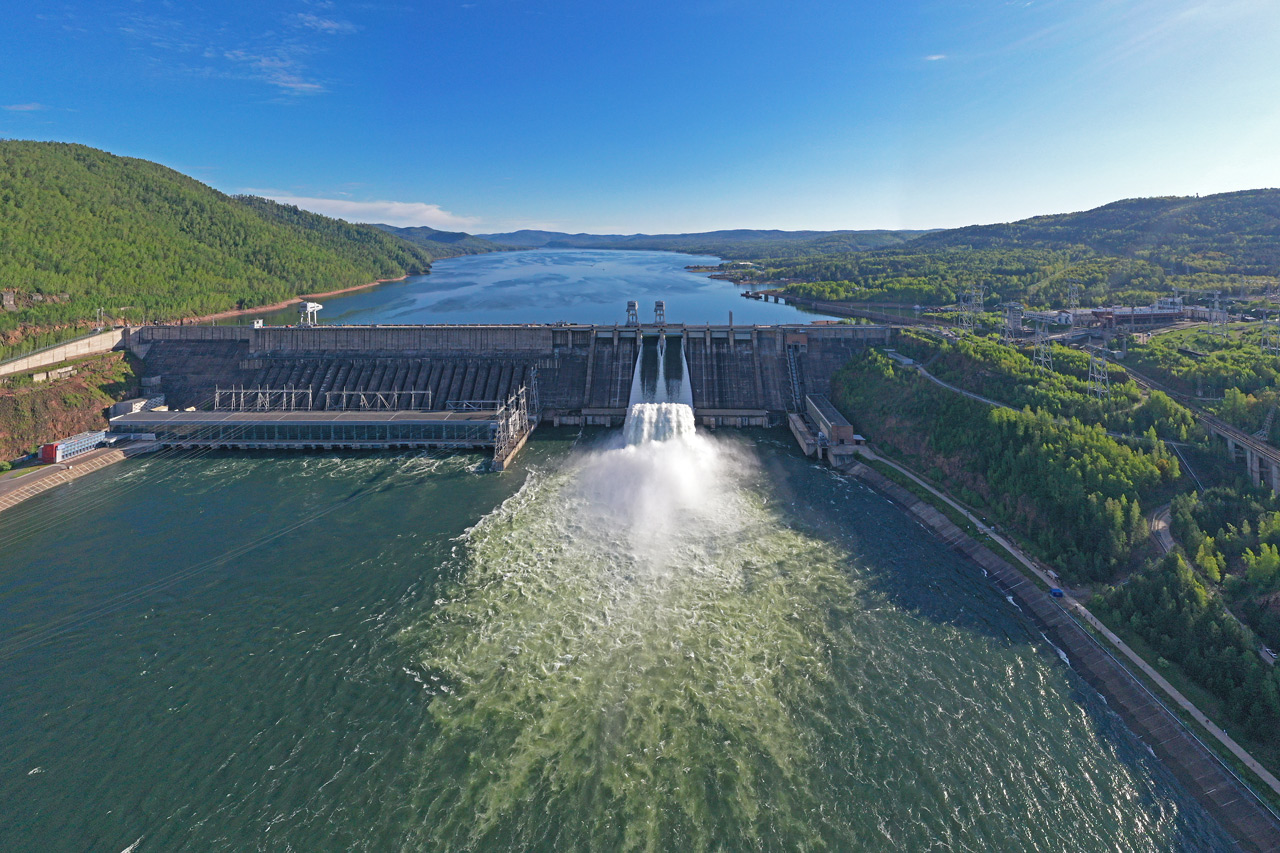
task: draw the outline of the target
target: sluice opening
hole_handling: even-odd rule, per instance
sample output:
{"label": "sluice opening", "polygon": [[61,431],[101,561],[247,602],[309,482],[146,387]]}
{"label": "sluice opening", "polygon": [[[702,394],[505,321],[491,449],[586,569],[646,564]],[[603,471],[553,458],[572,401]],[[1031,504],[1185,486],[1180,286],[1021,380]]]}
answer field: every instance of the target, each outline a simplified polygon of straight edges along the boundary
{"label": "sluice opening", "polygon": [[662,441],[692,434],[696,428],[689,374],[680,335],[669,335],[665,332],[643,339],[636,361],[628,411],[624,427],[624,435],[628,446],[653,441]]}

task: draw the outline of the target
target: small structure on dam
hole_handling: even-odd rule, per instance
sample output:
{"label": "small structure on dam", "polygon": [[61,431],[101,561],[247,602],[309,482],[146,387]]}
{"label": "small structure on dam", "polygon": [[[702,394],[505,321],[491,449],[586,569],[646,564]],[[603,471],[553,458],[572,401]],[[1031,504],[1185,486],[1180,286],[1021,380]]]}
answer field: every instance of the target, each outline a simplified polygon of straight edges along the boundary
{"label": "small structure on dam", "polygon": [[144,384],[154,393],[163,393],[172,412],[129,414],[113,420],[113,431],[154,432],[158,440],[183,445],[251,447],[496,447],[499,468],[515,453],[536,423],[621,425],[626,415],[638,358],[659,342],[681,354],[697,422],[704,426],[761,426],[782,423],[789,412],[803,412],[808,394],[828,394],[833,373],[866,346],[889,342],[888,326],[840,324],[696,325],[670,323],[659,308],[657,324],[645,325],[629,310],[633,324],[608,326],[575,324],[261,327],[243,326],[151,326],[130,330],[124,343],[144,363]]}

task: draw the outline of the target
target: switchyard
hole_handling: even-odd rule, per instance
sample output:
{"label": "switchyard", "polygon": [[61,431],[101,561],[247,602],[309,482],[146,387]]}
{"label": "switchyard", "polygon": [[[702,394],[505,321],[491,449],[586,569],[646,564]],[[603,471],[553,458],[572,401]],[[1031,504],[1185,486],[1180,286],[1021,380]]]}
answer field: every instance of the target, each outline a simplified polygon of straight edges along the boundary
{"label": "switchyard", "polygon": [[139,412],[112,419],[113,432],[152,433],[165,445],[241,448],[329,448],[422,447],[495,448],[495,468],[507,465],[538,423],[620,426],[626,418],[635,366],[646,346],[678,347],[686,365],[696,421],[704,427],[762,426],[783,423],[789,413],[804,413],[809,394],[827,395],[833,373],[867,346],[889,343],[888,326],[843,324],[695,325],[665,322],[665,310],[658,310],[656,323],[643,325],[633,311],[624,325],[531,324],[525,325],[311,326],[149,326],[128,331],[124,344],[143,361],[146,391],[166,396],[169,412]]}

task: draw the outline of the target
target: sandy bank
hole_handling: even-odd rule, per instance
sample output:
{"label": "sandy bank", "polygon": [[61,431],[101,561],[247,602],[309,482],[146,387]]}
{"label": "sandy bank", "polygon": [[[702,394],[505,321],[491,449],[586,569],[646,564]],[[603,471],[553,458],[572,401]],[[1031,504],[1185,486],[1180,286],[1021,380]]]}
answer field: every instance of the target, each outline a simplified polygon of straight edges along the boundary
{"label": "sandy bank", "polygon": [[272,304],[250,308],[230,310],[191,318],[186,318],[182,321],[189,324],[196,324],[234,317],[269,312],[283,309],[296,304],[302,300],[315,300],[369,288],[386,283],[402,281],[408,278],[408,274],[396,278],[382,279],[358,285],[319,293],[303,294]]}

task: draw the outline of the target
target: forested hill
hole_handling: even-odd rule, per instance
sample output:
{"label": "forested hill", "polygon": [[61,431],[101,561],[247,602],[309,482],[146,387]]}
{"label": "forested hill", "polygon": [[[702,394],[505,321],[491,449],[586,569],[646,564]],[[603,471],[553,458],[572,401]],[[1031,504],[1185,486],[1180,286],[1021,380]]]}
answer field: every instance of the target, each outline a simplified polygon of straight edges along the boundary
{"label": "forested hill", "polygon": [[300,294],[332,290],[428,270],[432,258],[462,251],[442,249],[440,254],[408,243],[371,226],[349,224],[256,197],[226,195],[167,167],[74,144],[0,140],[0,342],[0,354],[52,341],[90,324],[99,307],[109,320],[179,319],[236,308],[271,304]]}
{"label": "forested hill", "polygon": [[801,257],[832,252],[852,252],[898,245],[928,232],[883,230],[855,231],[794,231],[737,229],[685,234],[660,234],[606,235],[529,230],[477,236],[503,245],[527,248],[582,248],[659,250],[712,255],[737,259]]}
{"label": "forested hill", "polygon": [[791,293],[819,299],[935,305],[953,304],[961,292],[984,287],[990,306],[1012,299],[1033,307],[1066,305],[1071,284],[1079,284],[1081,305],[1145,305],[1175,289],[1200,295],[1217,290],[1256,295],[1280,282],[1280,189],[1261,189],[1200,197],[1128,199],[1083,212],[1041,216],[1005,224],[974,226],[931,232],[902,244],[865,251],[832,250],[810,255],[779,254],[755,260],[751,269],[725,267],[737,277],[752,281],[787,282]]}
{"label": "forested hill", "polygon": [[425,249],[436,257],[455,256],[461,254],[477,254],[512,248],[463,232],[450,232],[437,230],[426,226],[400,227],[375,223],[375,227]]}
{"label": "forested hill", "polygon": [[1149,260],[1171,273],[1198,271],[1272,276],[1280,265],[1280,189],[1261,189],[1197,197],[1168,197],[1121,200],[1086,212],[1040,216],[1012,223],[967,227],[934,232],[913,240],[907,248],[914,251],[953,249],[1063,249],[1082,245],[1101,254]]}

